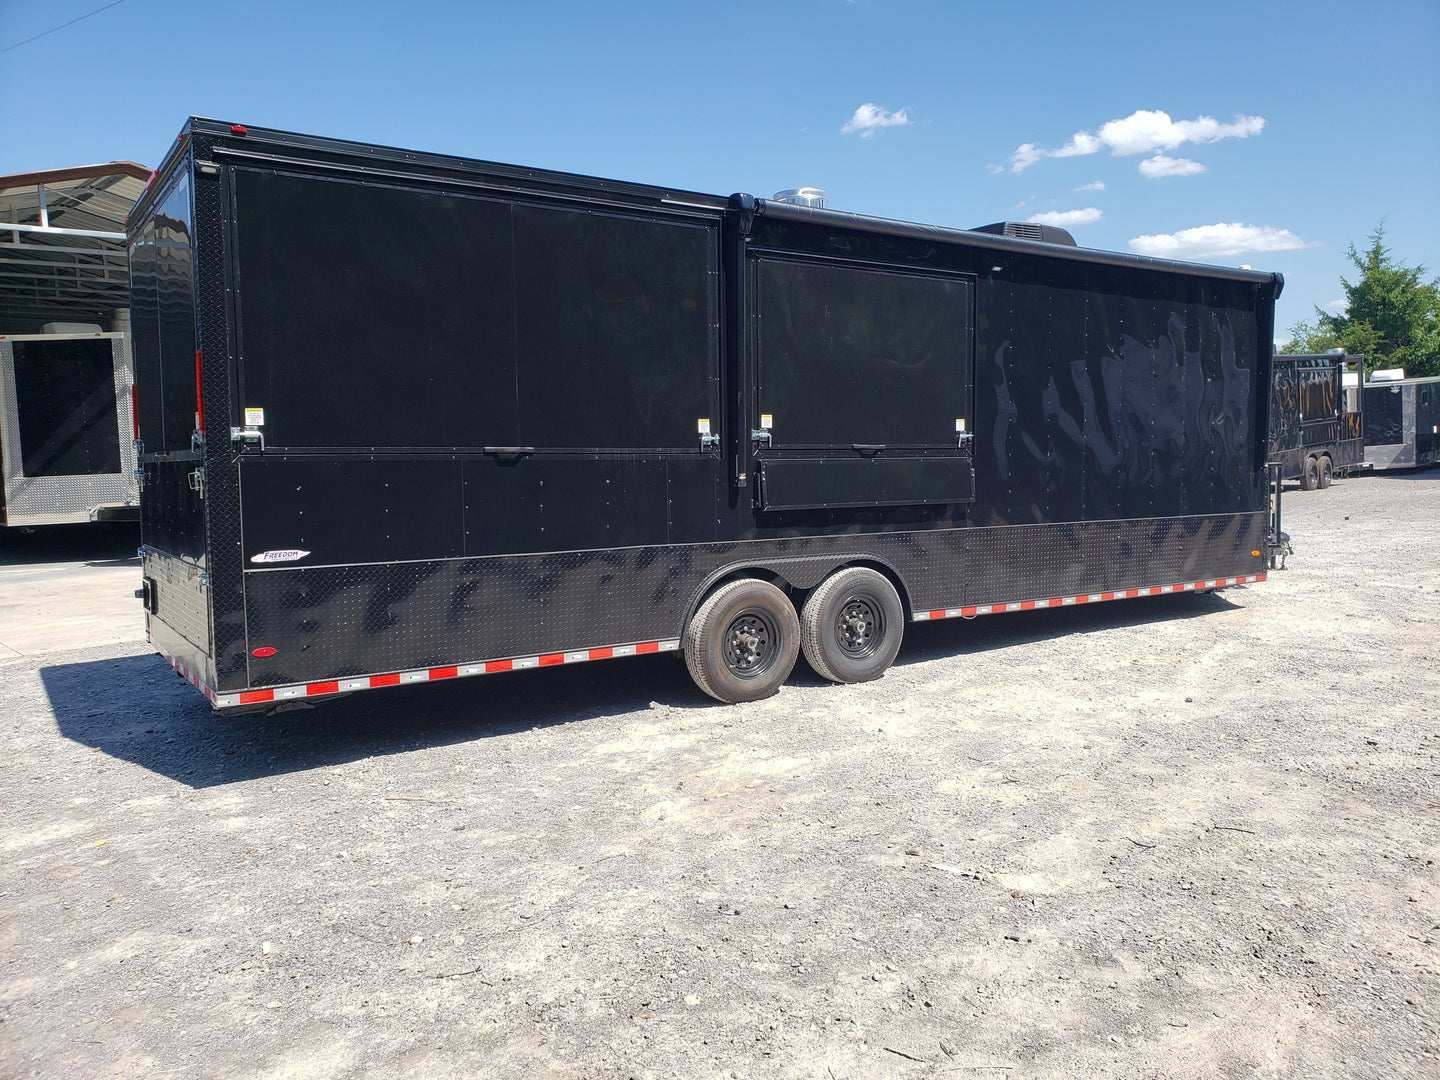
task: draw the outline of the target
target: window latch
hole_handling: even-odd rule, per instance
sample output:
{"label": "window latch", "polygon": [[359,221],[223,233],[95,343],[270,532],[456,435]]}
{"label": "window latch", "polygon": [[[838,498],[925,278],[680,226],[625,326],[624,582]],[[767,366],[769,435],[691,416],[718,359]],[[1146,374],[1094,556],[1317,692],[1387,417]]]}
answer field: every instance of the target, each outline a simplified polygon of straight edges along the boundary
{"label": "window latch", "polygon": [[256,427],[248,426],[244,427],[234,427],[230,429],[232,442],[244,443],[249,442],[257,442],[261,451],[265,451],[265,442],[263,432]]}

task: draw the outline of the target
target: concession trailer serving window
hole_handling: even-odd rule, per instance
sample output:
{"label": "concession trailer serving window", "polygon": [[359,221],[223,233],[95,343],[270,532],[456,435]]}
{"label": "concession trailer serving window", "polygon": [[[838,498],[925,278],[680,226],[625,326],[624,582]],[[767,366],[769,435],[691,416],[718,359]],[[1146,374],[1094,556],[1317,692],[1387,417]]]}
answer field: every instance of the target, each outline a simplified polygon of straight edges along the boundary
{"label": "concession trailer serving window", "polygon": [[242,407],[264,410],[267,446],[295,450],[522,448],[530,452],[596,450],[698,453],[696,420],[715,416],[718,405],[718,229],[714,224],[486,198],[471,194],[325,179],[245,168],[235,172],[236,226],[239,273]]}
{"label": "concession trailer serving window", "polygon": [[965,502],[973,495],[973,472],[965,448],[971,404],[974,287],[970,278],[792,258],[760,257],[753,260],[752,293],[756,394],[755,407],[764,503],[770,509],[814,509],[839,505],[889,505]]}

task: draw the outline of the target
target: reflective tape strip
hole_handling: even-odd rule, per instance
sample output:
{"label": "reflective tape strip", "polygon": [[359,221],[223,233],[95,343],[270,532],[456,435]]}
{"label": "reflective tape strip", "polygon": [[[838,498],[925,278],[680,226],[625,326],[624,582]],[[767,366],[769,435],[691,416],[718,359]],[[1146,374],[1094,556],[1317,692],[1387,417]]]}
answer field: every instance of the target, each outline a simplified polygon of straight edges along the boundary
{"label": "reflective tape strip", "polygon": [[204,685],[177,660],[157,649],[177,670],[202,691],[219,708],[325,696],[367,689],[449,679],[484,674],[679,650],[680,644],[678,638],[594,648],[568,652],[480,661],[468,664],[385,673],[301,684],[219,693]]}
{"label": "reflective tape strip", "polygon": [[1169,584],[1116,591],[965,607],[919,611],[913,614],[912,621],[929,621],[959,617],[970,618],[975,616],[1006,612],[1025,611],[1148,596],[1156,596],[1181,592],[1222,588],[1226,586],[1262,582],[1266,580],[1267,574],[1260,574]]}
{"label": "reflective tape strip", "polygon": [[156,651],[171,665],[174,670],[213,702],[216,700],[216,692],[202,681],[198,675],[190,669],[182,662],[162,649],[156,647]]}

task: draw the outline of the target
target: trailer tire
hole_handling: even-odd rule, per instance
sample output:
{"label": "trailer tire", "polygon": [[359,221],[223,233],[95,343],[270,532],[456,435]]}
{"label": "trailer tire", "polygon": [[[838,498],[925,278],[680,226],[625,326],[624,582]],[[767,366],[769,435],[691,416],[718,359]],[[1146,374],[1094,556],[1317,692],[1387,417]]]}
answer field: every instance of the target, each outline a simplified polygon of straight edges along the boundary
{"label": "trailer tire", "polygon": [[825,679],[842,684],[876,680],[890,667],[900,647],[904,628],[904,611],[895,589],[889,580],[877,571],[855,566],[833,574],[812,592],[800,612],[801,648],[811,667]]}
{"label": "trailer tire", "polygon": [[1304,463],[1300,477],[1300,489],[1306,491],[1315,490],[1319,483],[1319,466],[1316,458],[1310,456]]}
{"label": "trailer tire", "polygon": [[1331,460],[1328,456],[1321,456],[1318,461],[1317,487],[1322,490],[1330,487],[1333,479],[1333,468]]}
{"label": "trailer tire", "polygon": [[791,673],[799,653],[799,621],[793,605],[780,589],[767,582],[747,577],[722,585],[701,604],[686,628],[684,648],[686,662],[693,681],[708,695],[726,704],[762,699],[774,695]]}

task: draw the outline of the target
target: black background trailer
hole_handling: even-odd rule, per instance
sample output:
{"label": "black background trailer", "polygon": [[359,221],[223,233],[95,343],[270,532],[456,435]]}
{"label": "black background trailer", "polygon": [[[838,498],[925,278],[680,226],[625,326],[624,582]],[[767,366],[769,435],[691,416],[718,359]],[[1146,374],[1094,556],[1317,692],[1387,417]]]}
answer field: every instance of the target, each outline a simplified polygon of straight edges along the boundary
{"label": "black background trailer", "polygon": [[796,634],[821,672],[848,681],[880,674],[906,621],[1216,587],[1263,578],[1267,539],[1266,427],[1276,275],[1178,264],[734,197],[730,199],[191,120],[130,222],[132,302],[144,475],[142,529],[150,639],[221,708],[468,674],[681,648],[703,688],[730,701],[774,691],[794,661]]}
{"label": "black background trailer", "polygon": [[1345,476],[1365,460],[1364,405],[1358,386],[1347,388],[1344,383],[1347,371],[1362,379],[1364,357],[1339,354],[1308,354],[1304,355],[1277,355],[1273,362],[1273,388],[1270,411],[1271,460],[1279,463],[1283,480],[1299,480],[1303,491],[1329,487],[1333,475]]}
{"label": "black background trailer", "polygon": [[0,524],[13,527],[109,520],[134,521],[138,512],[131,407],[131,369],[127,338],[123,332],[97,333],[0,335],[0,491]]}
{"label": "black background trailer", "polygon": [[1366,460],[1372,468],[1384,470],[1440,464],[1440,376],[1367,383],[1364,387]]}

